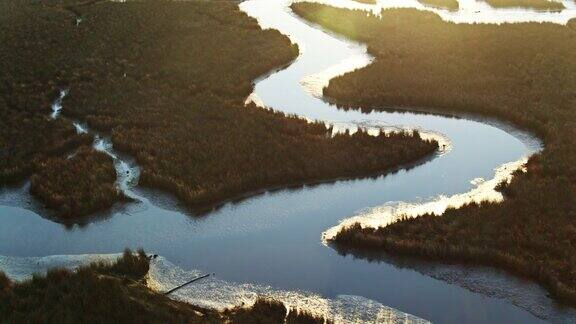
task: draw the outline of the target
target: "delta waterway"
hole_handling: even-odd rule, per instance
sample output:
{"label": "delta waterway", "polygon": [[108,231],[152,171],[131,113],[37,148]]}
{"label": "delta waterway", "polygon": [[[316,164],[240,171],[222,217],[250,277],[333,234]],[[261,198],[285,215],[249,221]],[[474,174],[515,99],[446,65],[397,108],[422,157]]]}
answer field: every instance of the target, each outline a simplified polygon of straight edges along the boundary
{"label": "delta waterway", "polygon": [[[216,273],[213,277],[179,291],[173,296],[199,305],[220,308],[252,302],[256,294],[272,295],[292,305],[328,314],[339,321],[472,323],[501,322],[535,323],[545,321],[576,322],[576,311],[557,305],[538,285],[490,268],[438,264],[382,255],[361,257],[345,256],[325,244],[324,239],[352,218],[368,226],[380,226],[394,220],[398,213],[441,212],[444,208],[475,200],[498,200],[502,197],[493,190],[495,184],[509,176],[528,156],[541,149],[541,142],[529,134],[503,123],[471,116],[452,117],[411,113],[343,111],[322,99],[321,90],[330,78],[371,63],[364,46],[327,33],[293,15],[286,0],[249,0],[240,4],[241,9],[258,20],[262,27],[277,29],[299,45],[301,53],[294,63],[257,81],[250,99],[263,106],[334,125],[336,130],[367,128],[376,131],[415,129],[442,142],[443,149],[432,159],[389,175],[272,191],[227,204],[200,216],[194,215],[167,194],[137,186],[138,168],[131,159],[115,152],[105,136],[100,136],[94,146],[113,155],[119,175],[118,186],[136,201],[116,206],[111,212],[87,219],[84,225],[66,226],[51,220],[49,211],[44,210],[27,192],[27,185],[0,188],[0,268],[18,280],[52,266],[72,267],[95,258],[109,258],[127,247],[138,248],[161,255],[153,264],[150,276],[151,287],[166,291],[200,273]],[[424,7],[415,1],[382,1],[373,6],[338,0],[325,2],[334,5],[377,11],[386,6],[407,6],[438,12],[444,19],[460,23],[484,22],[489,23],[532,21],[549,21],[562,24],[575,15],[572,1],[566,1],[567,9],[557,14],[516,9],[495,10],[470,0],[462,1],[460,12],[450,12]],[[55,106],[55,118],[67,107]],[[89,131],[80,123],[76,123],[78,131]]]}

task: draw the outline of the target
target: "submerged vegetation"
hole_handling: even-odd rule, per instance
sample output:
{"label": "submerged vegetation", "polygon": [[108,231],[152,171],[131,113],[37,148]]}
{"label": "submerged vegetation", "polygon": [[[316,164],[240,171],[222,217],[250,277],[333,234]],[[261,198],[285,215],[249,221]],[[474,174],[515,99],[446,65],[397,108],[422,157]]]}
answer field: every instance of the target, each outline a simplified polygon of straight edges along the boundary
{"label": "submerged vegetation", "polygon": [[[12,103],[2,109],[0,151],[7,159],[3,172],[20,178],[30,174],[29,157],[39,157],[44,147],[66,137],[71,128],[64,120],[46,121],[49,108],[48,95],[65,86],[71,90],[63,101],[62,116],[86,121],[92,128],[111,134],[115,148],[133,155],[142,168],[141,184],[167,190],[193,207],[205,206],[249,192],[276,186],[371,174],[425,157],[436,150],[438,143],[422,141],[419,137],[405,134],[370,136],[362,132],[331,137],[325,125],[306,121],[243,103],[251,92],[254,79],[295,59],[299,49],[277,31],[261,29],[255,20],[242,13],[235,2],[215,1],[168,1],[92,2],[79,6],[81,0],[23,1],[7,0],[0,3],[0,42],[11,45],[0,48],[2,73],[0,77],[2,93]],[[31,126],[21,129],[18,124],[38,125],[38,130]],[[81,16],[81,23],[75,24],[76,15]],[[30,145],[36,137],[43,140]]]}
{"label": "submerged vegetation", "polygon": [[12,282],[4,273],[0,272],[0,322],[5,323],[149,323],[272,323],[302,324],[325,323],[324,319],[312,315],[291,310],[289,314],[284,304],[271,300],[259,298],[253,306],[248,308],[236,308],[222,312],[202,308],[170,299],[166,296],[152,291],[146,286],[145,277],[149,270],[150,262],[149,257],[140,249],[136,254],[127,249],[121,258],[112,263],[96,262],[73,271],[64,269],[52,269],[44,276],[34,275],[32,279],[22,282]]}
{"label": "submerged vegetation", "polygon": [[30,191],[49,207],[58,211],[58,215],[65,218],[77,217],[87,215],[99,210],[109,207],[119,200],[123,198],[123,194],[115,187],[116,171],[111,157],[104,153],[87,146],[82,146],[72,157],[56,157],[41,159],[36,163],[35,172],[31,179]]}
{"label": "submerged vegetation", "polygon": [[562,2],[558,1],[550,0],[485,0],[489,5],[495,8],[529,8],[538,10],[555,11],[560,11],[566,8],[565,7]]}
{"label": "submerged vegetation", "polygon": [[435,14],[408,9],[384,10],[381,18],[361,12],[308,3],[297,3],[292,7],[297,14],[313,22],[367,44],[369,52],[376,57],[375,62],[364,68],[332,80],[324,93],[338,102],[345,108],[360,108],[366,112],[381,107],[432,107],[431,111],[474,113],[499,117],[531,130],[543,138],[546,146],[542,152],[530,158],[527,167],[528,172],[516,174],[511,184],[497,187],[507,197],[502,204],[469,205],[457,210],[449,210],[441,217],[426,215],[413,219],[406,219],[381,229],[363,229],[357,224],[337,235],[335,242],[343,246],[370,247],[400,254],[415,254],[426,257],[499,266],[536,279],[560,299],[576,304],[576,163],[576,108],[576,21],[572,20],[565,26],[546,23],[531,23],[492,25],[479,24],[469,25],[444,22]]}

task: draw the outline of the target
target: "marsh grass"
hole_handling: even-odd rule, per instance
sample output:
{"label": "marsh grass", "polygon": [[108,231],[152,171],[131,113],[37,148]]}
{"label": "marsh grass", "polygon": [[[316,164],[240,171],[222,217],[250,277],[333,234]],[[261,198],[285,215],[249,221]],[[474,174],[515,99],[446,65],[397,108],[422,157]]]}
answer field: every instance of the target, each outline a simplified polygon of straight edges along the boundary
{"label": "marsh grass", "polygon": [[164,295],[153,292],[145,285],[144,278],[150,268],[149,258],[141,248],[135,253],[127,249],[119,259],[114,262],[97,262],[81,267],[74,271],[58,268],[49,270],[46,275],[34,275],[30,280],[16,283],[10,281],[4,273],[0,272],[0,322],[7,323],[187,323],[324,323],[323,319],[306,314],[286,318],[287,309],[282,303],[260,297],[253,307],[247,308],[238,307],[221,313],[172,300]]}
{"label": "marsh grass", "polygon": [[417,0],[421,3],[425,5],[443,9],[447,9],[453,11],[455,11],[459,9],[459,2],[456,0]]}
{"label": "marsh grass", "polygon": [[[435,153],[438,143],[422,141],[419,137],[406,134],[369,136],[362,132],[331,137],[329,131],[323,123],[310,123],[296,117],[244,104],[256,78],[293,61],[298,56],[298,48],[277,31],[261,29],[256,21],[240,11],[236,2],[218,1],[132,1],[121,3],[107,1],[85,4],[79,0],[26,2],[7,0],[0,3],[0,43],[11,45],[0,47],[0,85],[4,99],[11,103],[0,107],[0,153],[7,158],[0,161],[0,183],[3,173],[11,177],[26,177],[32,171],[28,161],[39,157],[42,147],[71,134],[55,131],[66,127],[65,120],[47,121],[48,99],[64,86],[71,90],[63,102],[62,114],[88,123],[91,128],[111,135],[115,148],[133,156],[141,167],[140,184],[170,192],[193,209],[202,208],[251,192],[274,187],[347,177],[364,176],[384,172],[393,167],[418,160]],[[85,204],[72,195],[62,198],[80,205]],[[75,15],[82,15],[82,24],[74,24]],[[83,213],[64,211],[63,216]],[[26,123],[27,115],[35,118]]]}
{"label": "marsh grass", "polygon": [[173,301],[162,295],[155,294],[139,282],[147,271],[149,264],[148,258],[142,250],[135,254],[127,250],[119,260],[113,263],[96,263],[81,267],[74,271],[63,269],[52,269],[44,276],[36,275],[30,280],[19,283],[11,283],[4,274],[0,274],[0,323],[104,323],[111,322],[134,323],[217,323],[222,322],[217,314],[207,311],[203,313],[189,305]]}
{"label": "marsh grass", "polygon": [[378,2],[375,0],[353,0],[360,3],[369,4],[375,4]]}
{"label": "marsh grass", "polygon": [[229,317],[232,323],[243,324],[277,323],[296,324],[334,324],[331,320],[318,316],[317,316],[305,311],[299,311],[295,309],[288,310],[286,306],[282,302],[267,298],[259,297],[253,306],[249,308],[238,307],[227,311],[226,313]]}
{"label": "marsh grass", "polygon": [[35,170],[31,180],[30,192],[47,206],[58,211],[58,216],[62,218],[75,218],[91,214],[99,210],[105,209],[124,198],[123,194],[116,187],[115,182],[117,177],[112,158],[105,153],[97,151],[88,145],[79,148],[74,156],[70,158],[64,157],[53,157],[38,159],[35,164]]}
{"label": "marsh grass", "polygon": [[369,52],[376,57],[375,62],[367,67],[331,80],[325,92],[345,109],[359,108],[366,112],[384,106],[407,107],[431,107],[429,111],[444,111],[448,113],[474,113],[501,118],[534,132],[544,139],[545,149],[528,160],[526,173],[516,173],[511,184],[498,186],[505,196],[505,201],[499,204],[487,203],[448,210],[442,216],[426,215],[413,219],[405,219],[381,229],[362,229],[358,224],[339,233],[335,240],[337,244],[387,251],[398,254],[413,254],[427,258],[484,264],[503,268],[532,278],[548,288],[554,297],[576,305],[576,163],[576,89],[576,48],[575,19],[565,26],[548,23],[531,23],[492,25],[484,24],[455,24],[442,21],[436,14],[409,9],[383,10],[381,18],[364,12],[333,8],[312,3],[297,3],[291,6],[297,14],[313,22],[367,44]]}
{"label": "marsh grass", "polygon": [[562,2],[558,1],[540,0],[485,0],[489,5],[495,8],[528,8],[545,11],[560,11],[566,8],[565,7]]}
{"label": "marsh grass", "polygon": [[299,311],[295,309],[291,309],[286,319],[286,323],[289,324],[331,324],[335,323],[331,320],[323,318],[324,317],[317,316],[306,311]]}

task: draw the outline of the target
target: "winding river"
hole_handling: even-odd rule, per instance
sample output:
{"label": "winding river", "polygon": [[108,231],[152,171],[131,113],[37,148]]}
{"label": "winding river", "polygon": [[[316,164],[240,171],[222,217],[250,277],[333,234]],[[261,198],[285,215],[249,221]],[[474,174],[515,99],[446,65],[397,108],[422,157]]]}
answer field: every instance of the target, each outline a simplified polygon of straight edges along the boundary
{"label": "winding river", "polygon": [[[134,198],[136,202],[117,206],[109,213],[95,216],[82,225],[67,226],[52,221],[49,213],[29,196],[26,185],[0,188],[0,268],[18,280],[52,266],[72,267],[95,258],[109,258],[126,247],[140,247],[162,256],[154,261],[150,275],[150,285],[157,290],[166,290],[202,272],[216,273],[212,278],[177,292],[174,297],[199,305],[221,308],[252,301],[256,293],[280,298],[291,305],[329,314],[340,321],[405,322],[431,321],[444,323],[507,322],[535,323],[545,321],[576,322],[576,311],[556,304],[538,285],[490,268],[457,266],[394,258],[381,255],[360,257],[340,254],[323,243],[323,238],[353,217],[367,226],[378,226],[392,221],[399,211],[416,214],[424,210],[438,211],[472,200],[502,199],[493,189],[495,184],[520,166],[526,157],[542,148],[538,139],[509,125],[472,116],[449,117],[411,113],[342,111],[321,99],[321,89],[331,77],[369,64],[371,60],[362,45],[334,36],[304,22],[290,12],[288,0],[250,0],[240,4],[241,9],[258,20],[262,27],[278,29],[299,45],[302,54],[290,67],[259,79],[249,99],[261,105],[312,120],[322,120],[341,130],[362,127],[375,130],[418,129],[429,136],[441,139],[446,146],[435,158],[421,165],[389,175],[274,191],[227,204],[202,216],[192,215],[169,195],[137,186],[138,169],[131,159],[115,153],[106,137],[99,137],[94,146],[114,156],[119,176],[119,187]],[[341,0],[333,0],[331,4],[377,11],[386,6],[406,6],[438,12],[444,19],[460,23],[475,22],[498,23],[505,21],[549,21],[561,23],[576,15],[574,2],[564,1],[568,9],[558,13],[535,12],[517,9],[495,10],[471,0],[462,0],[460,12],[451,13],[425,7],[414,1],[382,1],[372,6]],[[67,107],[54,108],[54,118]],[[77,122],[77,131],[88,131]]]}

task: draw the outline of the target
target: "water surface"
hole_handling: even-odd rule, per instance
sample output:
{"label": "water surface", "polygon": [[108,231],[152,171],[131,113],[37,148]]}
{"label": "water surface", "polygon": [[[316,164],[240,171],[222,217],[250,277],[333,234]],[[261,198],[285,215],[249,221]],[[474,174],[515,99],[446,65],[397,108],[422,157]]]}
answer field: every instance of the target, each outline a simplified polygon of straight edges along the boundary
{"label": "water surface", "polygon": [[[364,46],[335,37],[305,23],[290,13],[288,0],[251,0],[241,4],[241,9],[258,19],[262,27],[278,29],[300,45],[301,55],[290,67],[266,77],[256,83],[253,99],[268,107],[313,120],[321,120],[341,128],[370,127],[388,129],[417,129],[447,139],[449,148],[425,164],[385,176],[274,191],[226,205],[200,217],[192,215],[168,195],[138,187],[131,181],[126,188],[139,201],[116,207],[112,212],[87,221],[84,225],[66,226],[50,220],[47,213],[26,192],[26,184],[18,188],[3,188],[0,197],[0,254],[9,258],[60,255],[116,253],[127,247],[142,247],[170,261],[158,265],[156,282],[162,287],[187,280],[199,270],[217,274],[200,290],[183,291],[179,298],[201,305],[217,299],[239,304],[245,291],[267,291],[272,295],[286,299],[289,291],[296,291],[330,299],[330,307],[342,306],[349,312],[376,314],[367,310],[377,304],[379,320],[392,322],[400,320],[417,321],[417,318],[396,316],[405,312],[432,321],[446,323],[522,322],[535,323],[544,319],[569,322],[576,320],[573,310],[560,307],[546,296],[546,292],[538,286],[489,268],[452,266],[379,256],[354,257],[342,255],[322,243],[322,233],[352,216],[365,214],[395,202],[424,203],[468,192],[478,187],[480,178],[488,180],[493,178],[498,167],[530,155],[541,148],[539,141],[527,134],[510,126],[485,120],[406,113],[342,111],[322,100],[319,90],[333,75],[369,64],[373,59],[366,55]],[[120,156],[116,167],[130,170],[130,166]],[[66,106],[59,110],[65,116]]]}

